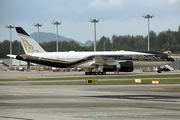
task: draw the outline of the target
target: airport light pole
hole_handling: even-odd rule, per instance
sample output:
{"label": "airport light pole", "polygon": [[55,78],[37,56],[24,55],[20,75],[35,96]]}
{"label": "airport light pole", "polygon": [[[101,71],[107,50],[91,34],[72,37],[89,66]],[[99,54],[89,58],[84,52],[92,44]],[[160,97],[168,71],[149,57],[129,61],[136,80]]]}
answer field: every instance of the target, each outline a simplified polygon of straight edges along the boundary
{"label": "airport light pole", "polygon": [[[15,26],[10,25],[6,25],[7,28],[10,29],[10,55],[12,55],[12,33],[11,28],[12,30]],[[10,70],[12,70],[12,58],[10,56]]]}
{"label": "airport light pole", "polygon": [[146,19],[147,17],[148,21],[148,52],[150,49],[149,36],[149,19],[154,17],[154,15],[148,15],[150,14],[145,15],[145,14],[141,17],[144,17]]}
{"label": "airport light pole", "polygon": [[61,25],[63,23],[61,22],[56,21],[54,22],[53,20],[52,24],[55,25],[56,25],[57,34],[56,35],[56,50],[58,53],[58,25]]}
{"label": "airport light pole", "polygon": [[93,23],[94,23],[94,53],[96,50],[96,23],[99,22],[99,18],[98,20],[96,19],[91,20],[90,18],[90,22]]}
{"label": "airport light pole", "polygon": [[39,38],[39,27],[43,26],[42,25],[42,24],[37,23],[32,25],[34,25],[34,26],[38,28],[37,38],[37,42],[40,43]]}
{"label": "airport light pole", "polygon": [[105,40],[104,42],[104,52],[105,50]]}

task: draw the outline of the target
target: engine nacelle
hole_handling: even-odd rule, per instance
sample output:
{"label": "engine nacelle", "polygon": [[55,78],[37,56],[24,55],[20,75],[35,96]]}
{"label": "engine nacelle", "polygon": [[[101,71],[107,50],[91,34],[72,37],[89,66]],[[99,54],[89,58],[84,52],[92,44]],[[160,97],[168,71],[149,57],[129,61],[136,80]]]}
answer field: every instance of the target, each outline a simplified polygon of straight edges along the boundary
{"label": "engine nacelle", "polygon": [[119,62],[119,64],[111,66],[110,68],[110,66],[103,69],[105,71],[110,71],[108,72],[114,71],[127,72],[132,72],[134,70],[134,66],[132,61],[128,61],[124,62]]}
{"label": "engine nacelle", "polygon": [[134,66],[132,61],[127,61],[125,62],[120,62],[120,63],[116,65],[116,69],[119,71],[124,72],[132,72],[134,70]]}

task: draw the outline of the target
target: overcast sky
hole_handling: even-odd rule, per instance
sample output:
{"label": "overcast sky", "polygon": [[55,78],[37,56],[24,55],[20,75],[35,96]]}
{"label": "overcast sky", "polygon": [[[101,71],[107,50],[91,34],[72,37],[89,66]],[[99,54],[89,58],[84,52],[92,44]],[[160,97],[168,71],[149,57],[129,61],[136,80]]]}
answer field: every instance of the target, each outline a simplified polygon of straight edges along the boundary
{"label": "overcast sky", "polygon": [[[94,18],[101,20],[97,24],[97,39],[99,40],[102,36],[111,37],[115,34],[116,35],[140,35],[147,36],[148,20],[143,18],[143,14],[147,14],[154,15],[153,19],[150,19],[150,29],[158,33],[169,29],[175,31],[177,31],[180,24],[180,0],[0,0],[0,41],[10,38],[10,30],[5,27],[7,25],[14,25],[18,27],[23,27],[26,32],[30,34],[37,31],[37,27],[33,26],[33,23],[43,23],[43,25],[40,29],[41,32],[45,32],[56,33],[56,27],[52,23],[52,21],[61,21],[62,23],[59,27],[59,35],[61,35],[78,41],[85,42],[88,40],[94,40],[94,26],[89,20]],[[13,40],[19,39],[14,29],[13,28],[12,33]]]}

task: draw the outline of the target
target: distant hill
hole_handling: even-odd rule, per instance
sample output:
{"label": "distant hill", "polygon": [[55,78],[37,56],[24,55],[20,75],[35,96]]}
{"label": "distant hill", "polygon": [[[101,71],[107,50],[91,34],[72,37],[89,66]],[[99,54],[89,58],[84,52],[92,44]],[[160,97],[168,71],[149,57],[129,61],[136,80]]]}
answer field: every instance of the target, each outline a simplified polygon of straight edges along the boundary
{"label": "distant hill", "polygon": [[[41,43],[45,42],[56,41],[56,34],[53,33],[39,32],[39,42]],[[93,41],[89,40],[84,43],[74,40],[76,42],[81,46],[88,46],[92,45]],[[70,38],[67,38],[63,36],[58,35],[58,41],[71,41],[74,39]],[[37,32],[33,32],[35,33],[30,34],[31,37],[37,41]]]}
{"label": "distant hill", "polygon": [[90,46],[94,43],[92,42],[94,41],[88,40],[84,43],[78,41],[74,41],[76,42],[81,46]]}

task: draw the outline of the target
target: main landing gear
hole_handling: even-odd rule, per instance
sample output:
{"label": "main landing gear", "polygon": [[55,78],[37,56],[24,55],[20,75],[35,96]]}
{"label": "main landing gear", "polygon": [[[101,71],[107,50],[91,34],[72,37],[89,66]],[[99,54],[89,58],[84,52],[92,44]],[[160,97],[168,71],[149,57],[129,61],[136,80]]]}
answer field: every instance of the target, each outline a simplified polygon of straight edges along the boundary
{"label": "main landing gear", "polygon": [[106,72],[85,72],[85,75],[106,75]]}

